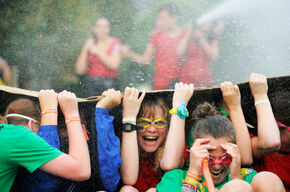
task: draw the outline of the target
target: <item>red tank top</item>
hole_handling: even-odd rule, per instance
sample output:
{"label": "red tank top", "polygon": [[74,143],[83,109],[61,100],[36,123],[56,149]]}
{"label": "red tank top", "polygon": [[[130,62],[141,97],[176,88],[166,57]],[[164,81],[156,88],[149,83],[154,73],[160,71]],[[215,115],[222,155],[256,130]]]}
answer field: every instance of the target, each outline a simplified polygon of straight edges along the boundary
{"label": "red tank top", "polygon": [[[272,153],[254,161],[254,163],[252,166],[257,172],[264,171],[268,171],[274,173],[279,176],[279,177],[282,181],[286,190],[286,192],[290,192],[290,179],[289,175],[290,171],[290,163],[289,165],[290,159],[290,154],[280,154],[276,152],[277,153]],[[251,138],[256,137],[251,134]]]}
{"label": "red tank top", "polygon": [[[137,181],[135,185],[133,186],[140,192],[144,192],[151,188],[156,188],[156,186],[160,181],[162,177],[159,173],[152,170],[154,166],[153,163],[152,163],[145,159],[140,159],[139,172]],[[186,143],[185,142],[184,157],[184,161],[185,163],[188,155],[186,151],[187,147],[188,148]]]}
{"label": "red tank top", "polygon": [[150,43],[155,46],[155,73],[153,81],[153,89],[156,90],[163,89],[167,88],[174,79],[178,78],[179,72],[180,72],[179,61],[179,57],[177,53],[177,48],[181,39],[185,36],[186,30],[182,30],[180,34],[176,37],[171,37],[162,31],[157,30],[153,33],[150,39]]}
{"label": "red tank top", "polygon": [[[119,77],[118,76],[118,71],[113,70],[108,68],[98,57],[98,56],[90,52],[88,52],[88,54],[87,61],[89,65],[88,76],[93,77],[115,78]],[[112,39],[111,43],[108,49],[107,48],[106,53],[109,57],[114,51],[119,51],[121,46],[121,44],[120,40],[116,39]]]}
{"label": "red tank top", "polygon": [[180,76],[179,80],[184,83],[188,83],[186,84],[192,83],[196,86],[205,86],[211,83],[212,81],[212,77],[210,72],[210,68],[208,64],[207,57],[205,52],[202,48],[198,49],[195,45],[192,39],[188,42],[188,48],[187,46],[188,52],[188,54],[186,59],[183,63],[181,69]]}

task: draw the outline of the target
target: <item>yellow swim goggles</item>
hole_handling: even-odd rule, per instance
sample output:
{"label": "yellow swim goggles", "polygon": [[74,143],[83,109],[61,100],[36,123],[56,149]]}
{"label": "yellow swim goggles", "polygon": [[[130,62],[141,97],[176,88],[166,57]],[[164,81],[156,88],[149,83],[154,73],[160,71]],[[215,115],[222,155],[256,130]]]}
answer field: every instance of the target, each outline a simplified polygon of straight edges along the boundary
{"label": "yellow swim goggles", "polygon": [[139,118],[138,118],[137,122],[137,126],[142,126],[144,128],[149,128],[152,124],[158,129],[162,129],[166,127],[167,125],[167,121],[162,117],[156,119],[155,118],[152,122],[151,119],[145,117],[141,117]]}

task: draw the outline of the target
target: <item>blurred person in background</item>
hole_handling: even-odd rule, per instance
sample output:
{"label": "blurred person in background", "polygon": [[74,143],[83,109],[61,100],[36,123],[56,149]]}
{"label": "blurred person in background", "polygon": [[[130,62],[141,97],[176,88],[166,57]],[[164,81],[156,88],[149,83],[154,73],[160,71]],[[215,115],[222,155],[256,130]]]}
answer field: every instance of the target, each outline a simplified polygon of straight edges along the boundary
{"label": "blurred person in background", "polygon": [[119,39],[114,38],[110,36],[110,23],[108,19],[104,17],[101,17],[97,19],[93,28],[93,37],[88,39],[84,45],[78,58],[76,62],[76,73],[79,75],[87,75],[84,80],[85,85],[84,86],[85,96],[89,96],[100,95],[106,90],[110,88],[119,89],[118,71],[121,61],[121,56],[120,51],[121,43]]}
{"label": "blurred person in background", "polygon": [[219,39],[224,29],[224,23],[220,22],[208,23],[204,24],[200,27],[192,26],[192,21],[188,25],[188,29],[185,37],[179,45],[178,50],[178,55],[182,58],[181,69],[179,80],[184,83],[192,83],[196,86],[209,86],[212,82],[212,77],[211,73],[210,64],[214,62],[218,59],[219,55]]}
{"label": "blurred person in background", "polygon": [[153,80],[153,89],[157,90],[169,88],[174,88],[174,86],[177,81],[180,69],[179,68],[179,58],[176,50],[180,41],[186,35],[186,30],[180,27],[178,19],[179,15],[179,12],[176,6],[172,4],[164,4],[159,10],[159,14],[157,19],[155,23],[155,29],[152,34],[146,49],[143,54],[138,54],[131,50],[127,47],[122,50],[123,55],[129,57],[134,61],[143,65],[149,65],[151,61],[155,58],[155,68]]}
{"label": "blurred person in background", "polygon": [[1,56],[0,59],[0,85],[9,85],[11,81],[11,75],[10,68],[6,60],[4,60]]}

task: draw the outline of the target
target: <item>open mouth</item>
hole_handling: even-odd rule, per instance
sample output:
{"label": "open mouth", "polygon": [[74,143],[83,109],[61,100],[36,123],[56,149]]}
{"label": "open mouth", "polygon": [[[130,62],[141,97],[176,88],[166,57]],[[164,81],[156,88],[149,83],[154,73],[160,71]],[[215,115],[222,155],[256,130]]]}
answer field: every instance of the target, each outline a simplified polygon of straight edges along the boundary
{"label": "open mouth", "polygon": [[143,136],[143,138],[145,141],[152,142],[157,141],[158,137],[157,136],[153,137],[155,136]]}
{"label": "open mouth", "polygon": [[223,170],[216,171],[210,170],[211,174],[213,178],[219,178],[222,174]]}

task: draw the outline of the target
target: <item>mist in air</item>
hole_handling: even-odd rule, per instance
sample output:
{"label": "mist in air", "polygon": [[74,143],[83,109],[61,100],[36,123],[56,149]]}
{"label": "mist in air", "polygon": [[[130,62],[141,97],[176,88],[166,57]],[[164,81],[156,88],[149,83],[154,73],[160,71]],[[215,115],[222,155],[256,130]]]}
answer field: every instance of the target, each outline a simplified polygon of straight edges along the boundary
{"label": "mist in air", "polygon": [[[12,86],[35,90],[47,88],[53,88],[57,90],[68,89],[78,92],[83,85],[82,78],[75,73],[75,63],[86,40],[92,36],[94,22],[100,16],[105,16],[111,22],[111,35],[121,40],[123,45],[126,45],[138,53],[142,54],[146,48],[155,25],[159,7],[168,2],[176,4],[180,10],[180,24],[184,26],[190,21],[195,23],[195,27],[199,27],[207,23],[220,22],[224,23],[224,32],[218,37],[219,45],[219,55],[217,60],[209,63],[213,81],[209,86],[216,85],[224,81],[230,81],[235,82],[248,81],[250,73],[255,72],[264,74],[268,77],[289,75],[290,63],[290,11],[290,1],[258,0],[219,0],[215,1],[205,0],[196,1],[188,0],[155,1],[151,0],[133,1],[135,0],[116,1],[106,0],[78,2],[68,0],[59,2],[55,0],[49,1],[42,0],[38,1],[11,1],[5,0],[0,2],[0,37],[2,42],[0,46],[0,56],[6,59],[13,72]],[[127,58],[123,58],[119,69],[120,89],[122,90],[127,86],[144,87],[152,90],[152,80],[154,73],[154,58],[148,66],[144,67]]]}

